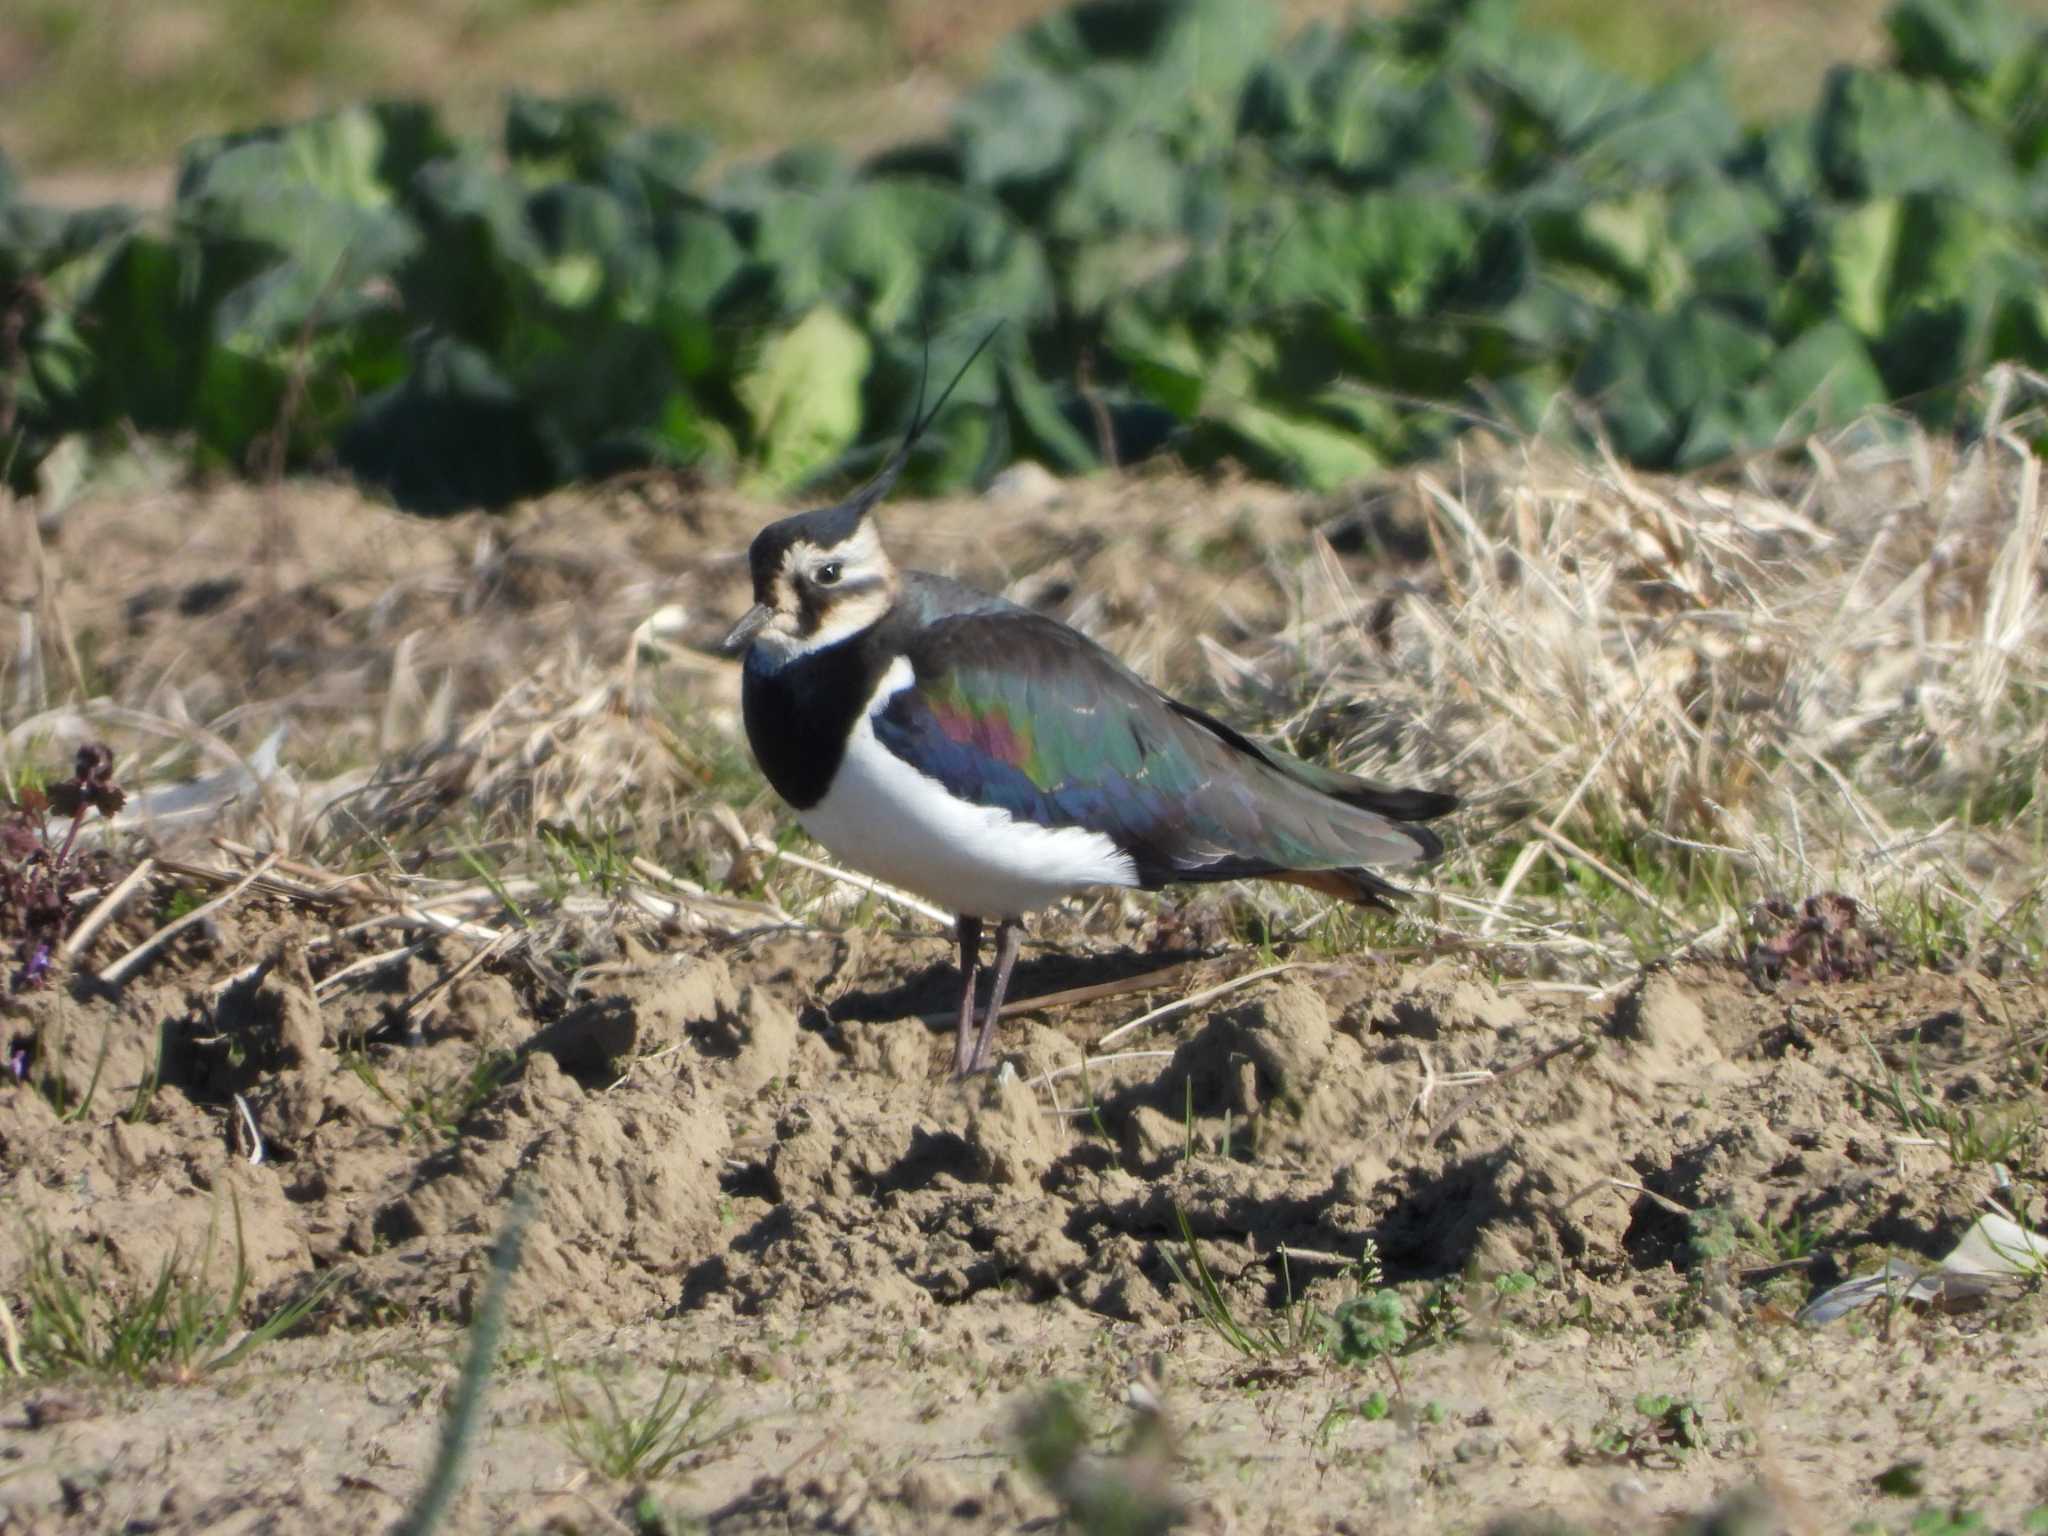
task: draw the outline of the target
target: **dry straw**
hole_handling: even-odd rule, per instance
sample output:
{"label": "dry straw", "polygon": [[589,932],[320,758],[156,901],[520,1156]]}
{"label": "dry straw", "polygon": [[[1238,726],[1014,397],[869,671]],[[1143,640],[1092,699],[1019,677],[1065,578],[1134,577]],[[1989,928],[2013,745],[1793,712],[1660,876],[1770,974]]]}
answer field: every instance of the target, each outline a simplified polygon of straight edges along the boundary
{"label": "dry straw", "polygon": [[[1447,759],[1480,806],[1498,811],[1510,857],[1467,840],[1449,872],[1493,900],[1479,932],[1500,929],[1533,865],[1563,865],[1680,925],[1726,917],[1687,882],[1711,866],[1727,871],[1730,893],[1843,891],[1887,909],[1907,900],[1950,908],[1971,943],[2009,942],[2039,954],[2048,750],[2048,515],[2036,452],[2044,380],[2013,372],[1993,377],[1984,431],[1960,444],[1882,418],[1731,479],[1651,479],[1619,466],[1517,447],[1407,477],[1404,508],[1428,538],[1427,575],[1397,593],[1362,591],[1326,547],[1308,566],[1295,622],[1279,643],[1318,684],[1294,731],[1357,699],[1372,703],[1346,754],[1403,778]],[[1395,753],[1382,746],[1387,720],[1412,722]],[[1277,657],[1249,655],[1238,663],[1271,674]]]}

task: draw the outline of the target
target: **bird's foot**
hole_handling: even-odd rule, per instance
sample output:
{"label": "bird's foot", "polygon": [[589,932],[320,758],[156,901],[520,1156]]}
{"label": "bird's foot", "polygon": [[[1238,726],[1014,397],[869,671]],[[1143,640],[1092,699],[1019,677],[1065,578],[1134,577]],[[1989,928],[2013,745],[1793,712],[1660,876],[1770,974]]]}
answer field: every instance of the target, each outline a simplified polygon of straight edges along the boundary
{"label": "bird's foot", "polygon": [[984,1057],[977,1057],[964,1068],[954,1074],[952,1081],[963,1084],[971,1080],[986,1076],[998,1083],[1019,1080],[1019,1074],[1012,1060],[992,1052]]}

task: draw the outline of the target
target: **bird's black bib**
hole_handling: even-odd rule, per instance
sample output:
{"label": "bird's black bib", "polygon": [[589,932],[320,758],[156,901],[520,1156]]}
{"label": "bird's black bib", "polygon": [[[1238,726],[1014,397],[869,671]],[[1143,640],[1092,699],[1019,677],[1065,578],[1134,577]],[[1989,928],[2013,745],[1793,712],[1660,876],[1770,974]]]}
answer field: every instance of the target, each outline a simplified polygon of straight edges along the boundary
{"label": "bird's black bib", "polygon": [[888,664],[874,644],[871,630],[771,669],[758,646],[749,653],[743,675],[742,704],[747,737],[764,776],[779,795],[797,811],[809,810],[825,797],[844,757],[846,747]]}

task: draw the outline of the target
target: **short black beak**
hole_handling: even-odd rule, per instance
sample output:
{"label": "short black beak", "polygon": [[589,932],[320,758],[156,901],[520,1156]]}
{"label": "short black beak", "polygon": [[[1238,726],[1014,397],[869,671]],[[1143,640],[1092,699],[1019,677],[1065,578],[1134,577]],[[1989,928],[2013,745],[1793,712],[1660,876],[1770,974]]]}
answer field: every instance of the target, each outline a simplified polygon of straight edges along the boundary
{"label": "short black beak", "polygon": [[756,604],[739,621],[721,642],[720,651],[727,656],[737,656],[743,653],[756,635],[774,616],[774,610],[766,604]]}

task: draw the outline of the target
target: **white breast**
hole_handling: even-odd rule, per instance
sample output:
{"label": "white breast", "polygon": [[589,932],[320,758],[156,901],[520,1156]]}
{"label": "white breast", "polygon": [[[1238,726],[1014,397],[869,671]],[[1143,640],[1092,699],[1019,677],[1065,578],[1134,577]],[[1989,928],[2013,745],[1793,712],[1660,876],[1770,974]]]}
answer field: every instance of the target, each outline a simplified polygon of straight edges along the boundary
{"label": "white breast", "polygon": [[953,797],[943,786],[890,752],[876,737],[871,720],[895,693],[915,682],[908,660],[895,660],[857,722],[826,797],[798,817],[807,831],[844,863],[920,895],[954,912],[993,918],[1020,916],[1090,885],[1137,885],[1134,863],[1106,835],[1080,828],[1051,829],[1016,819],[1000,808],[978,806]]}

